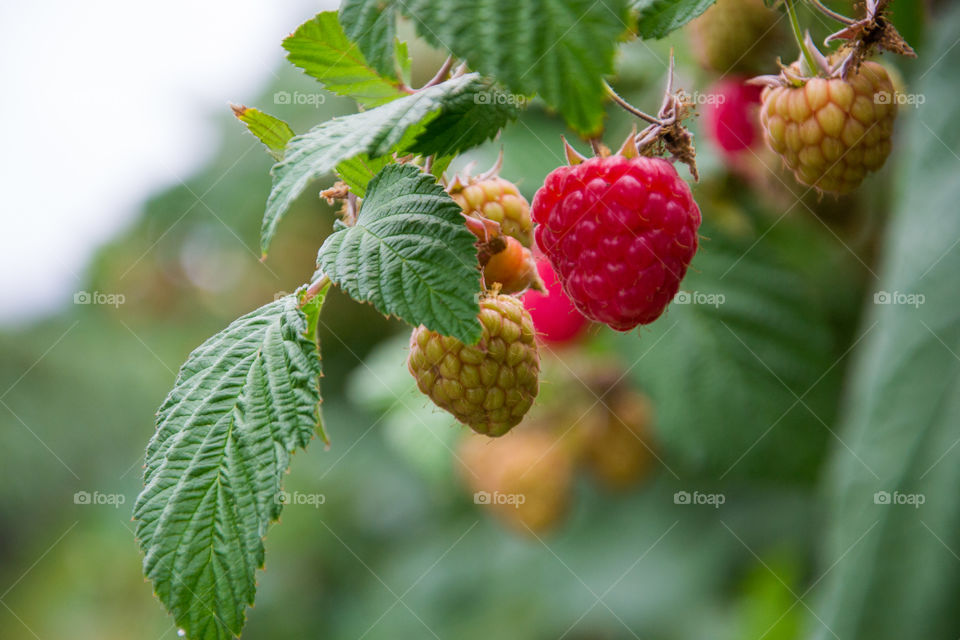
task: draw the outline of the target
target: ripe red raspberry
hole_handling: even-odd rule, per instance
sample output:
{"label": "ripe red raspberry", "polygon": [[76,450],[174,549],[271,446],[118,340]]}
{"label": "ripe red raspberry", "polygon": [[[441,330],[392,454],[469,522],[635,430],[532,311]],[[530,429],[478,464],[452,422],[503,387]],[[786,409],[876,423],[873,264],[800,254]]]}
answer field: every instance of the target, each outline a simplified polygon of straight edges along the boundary
{"label": "ripe red raspberry", "polygon": [[436,405],[452,414],[460,421],[479,433],[491,436],[503,435],[519,423],[530,408],[538,392],[540,363],[532,320],[518,299],[507,295],[492,295],[481,299],[479,317],[482,327],[482,337],[477,345],[467,345],[452,337],[444,336],[420,326],[411,335],[408,367],[418,386]]}
{"label": "ripe red raspberry", "polygon": [[727,160],[738,152],[751,148],[760,138],[759,109],[762,87],[745,83],[743,78],[731,77],[719,81],[713,85],[709,91],[709,98],[703,110],[707,131]]}
{"label": "ripe red raspberry", "polygon": [[464,213],[473,217],[483,218],[499,223],[503,233],[516,239],[526,248],[532,245],[532,224],[529,205],[513,183],[499,177],[492,177],[464,184],[459,178],[449,186],[449,194],[461,207]]}
{"label": "ripe red raspberry", "polygon": [[880,170],[890,152],[893,126],[897,111],[893,86],[885,69],[877,63],[863,62],[858,72],[850,75],[847,79],[815,77],[807,80],[799,87],[778,86],[765,88],[762,94],[761,118],[768,146],[780,156],[799,182],[826,191],[841,194],[849,193],[858,187],[868,172]]}
{"label": "ripe red raspberry", "polygon": [[547,343],[566,344],[576,340],[587,326],[589,322],[576,308],[564,292],[548,260],[541,259],[537,261],[538,272],[547,289],[547,293],[530,290],[523,295],[523,303],[531,315],[538,337]]}
{"label": "ripe red raspberry", "polygon": [[669,162],[661,158],[613,156],[592,158],[572,167],[561,167],[550,173],[534,198],[532,214],[538,225],[536,232],[537,243],[549,259],[567,295],[585,316],[622,331],[657,320],[676,293],[697,248],[697,234],[702,217],[689,188]]}

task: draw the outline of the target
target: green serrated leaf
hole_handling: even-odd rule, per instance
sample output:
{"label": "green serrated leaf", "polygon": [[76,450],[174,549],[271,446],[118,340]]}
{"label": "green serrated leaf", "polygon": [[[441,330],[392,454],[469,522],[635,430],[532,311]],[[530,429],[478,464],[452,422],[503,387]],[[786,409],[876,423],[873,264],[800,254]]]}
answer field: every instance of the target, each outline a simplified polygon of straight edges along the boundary
{"label": "green serrated leaf", "polygon": [[466,229],[459,207],[431,176],[408,164],[392,164],[382,169],[370,183],[355,226],[346,227],[341,222],[320,248],[318,267],[355,300],[369,302],[382,313],[395,315],[414,326],[422,324],[430,329],[473,345],[481,336],[478,299],[481,289],[474,236]]}
{"label": "green serrated leaf", "polygon": [[245,620],[245,609],[255,601],[255,571],[265,563],[263,539],[269,523],[278,519],[282,506],[279,496],[292,451],[308,444],[318,423],[320,363],[316,342],[308,334],[308,320],[298,306],[297,296],[289,295],[240,318],[191,353],[157,415],[157,429],[146,451],[145,486],[135,504],[136,533],[144,554],[144,573],[154,584],[156,594],[190,640],[227,640],[238,636]]}
{"label": "green serrated leaf", "polygon": [[519,113],[519,104],[523,101],[512,95],[503,92],[492,85],[474,94],[463,94],[445,103],[439,115],[430,121],[412,144],[410,150],[423,155],[454,155],[480,144],[494,137],[507,122],[516,119]]}
{"label": "green serrated leaf", "polygon": [[397,14],[394,0],[343,0],[339,10],[339,19],[345,33],[360,49],[366,58],[380,74],[397,80],[394,47]]}
{"label": "green serrated leaf", "polygon": [[288,59],[306,73],[323,83],[325,88],[336,94],[351,97],[364,106],[372,107],[380,105],[405,95],[397,86],[395,79],[383,77],[366,60],[359,47],[348,39],[341,26],[335,11],[321,12],[301,26],[282,42],[288,53]]}
{"label": "green serrated leaf", "polygon": [[332,119],[290,140],[284,160],[272,167],[273,185],[267,204],[261,229],[261,251],[265,255],[283,215],[298,195],[306,188],[310,181],[326,174],[342,162],[364,153],[374,158],[388,153],[402,140],[409,129],[440,110],[446,102],[456,99],[460,94],[474,94],[484,87],[477,74],[466,74],[364,112]]}
{"label": "green serrated leaf", "polygon": [[[403,12],[412,18],[419,35],[435,46],[446,49],[468,62],[471,68],[495,79],[509,90],[521,96],[539,94],[548,105],[557,109],[572,128],[585,135],[592,135],[601,131],[604,109],[603,77],[613,73],[614,55],[618,39],[628,28],[627,0],[449,0],[442,2],[427,0],[410,0],[399,4]],[[367,0],[366,5],[387,4],[384,0]]]}
{"label": "green serrated leaf", "polygon": [[248,130],[266,146],[269,153],[277,160],[282,160],[286,144],[294,135],[292,128],[285,122],[260,110],[243,106],[233,106],[234,115],[247,126]]}
{"label": "green serrated leaf", "polygon": [[644,39],[660,39],[697,17],[706,11],[717,0],[633,0],[632,7],[637,13],[637,34]]}
{"label": "green serrated leaf", "polygon": [[350,189],[357,197],[364,198],[368,182],[384,167],[392,162],[392,157],[386,155],[371,159],[367,154],[360,154],[337,164],[336,169],[338,176]]}
{"label": "green serrated leaf", "polygon": [[[839,427],[830,471],[823,488],[832,499],[826,525],[821,567],[815,573],[824,573],[807,620],[811,638],[865,638],[888,640],[903,638],[956,638],[960,632],[958,565],[956,555],[960,547],[960,502],[957,498],[960,473],[960,307],[957,303],[956,276],[960,263],[957,239],[960,235],[958,163],[955,150],[960,148],[960,131],[956,126],[955,91],[960,48],[955,46],[960,23],[960,5],[952,4],[940,15],[926,51],[937,56],[936,63],[920,64],[916,86],[910,91],[927,99],[922,108],[901,108],[895,160],[901,171],[879,271],[860,332],[865,335],[848,385],[847,412]],[[884,189],[880,179],[863,187]]]}

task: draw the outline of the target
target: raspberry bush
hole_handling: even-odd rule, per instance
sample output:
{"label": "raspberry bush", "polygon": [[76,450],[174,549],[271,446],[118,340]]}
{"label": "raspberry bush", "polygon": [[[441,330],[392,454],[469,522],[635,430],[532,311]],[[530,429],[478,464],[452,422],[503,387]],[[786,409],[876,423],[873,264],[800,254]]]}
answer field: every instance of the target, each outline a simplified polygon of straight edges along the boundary
{"label": "raspberry bush", "polygon": [[[320,12],[283,41],[289,60],[330,94],[353,99],[358,108],[301,131],[256,108],[236,105],[233,112],[275,159],[259,236],[264,261],[289,210],[315,193],[338,211],[306,283],[236,320],[192,352],[157,415],[157,430],[146,451],[145,484],[134,510],[145,575],[185,636],[197,640],[238,637],[255,598],[257,571],[265,562],[264,534],[282,512],[283,478],[293,453],[316,437],[337,448],[321,421],[320,313],[332,288],[409,327],[405,382],[419,390],[420,409],[475,431],[446,429],[457,441],[432,433],[473,491],[531,498],[495,505],[500,520],[536,536],[558,526],[572,501],[575,471],[584,467],[606,489],[636,489],[663,467],[679,480],[680,473],[778,473],[803,482],[826,446],[792,411],[797,404],[836,405],[837,384],[816,388],[843,355],[851,309],[811,295],[808,284],[830,281],[851,300],[863,293],[823,247],[823,237],[756,212],[771,205],[762,189],[732,196],[731,175],[782,178],[765,163],[774,152],[802,185],[834,194],[854,194],[894,151],[895,91],[886,69],[869,59],[879,50],[914,55],[887,17],[889,0],[867,0],[860,18],[847,18],[814,1],[809,7],[842,24],[822,54],[800,27],[793,0],[775,6],[752,0],[678,0],[414,1],[346,0],[339,12]],[[630,68],[617,68],[619,48],[665,37],[696,18],[687,31],[696,57],[714,85],[704,122],[727,160],[707,163],[701,187],[694,133],[700,81],[675,71],[677,56],[667,55],[664,93],[632,90]],[[447,60],[413,83],[411,48],[397,37],[401,19],[421,49],[441,49]],[[729,72],[776,71],[789,23],[801,58],[775,75],[726,77]],[[471,177],[468,166],[498,145],[501,157],[492,170]],[[595,359],[635,357],[607,376],[595,383]],[[544,121],[591,152],[585,156],[561,136],[538,148]],[[537,132],[522,120],[531,137],[510,123],[538,113]],[[870,228],[849,242],[873,246]],[[545,167],[532,184],[525,164]],[[641,100],[659,108],[651,115],[633,104]],[[756,415],[781,428],[759,430]],[[754,144],[762,128],[768,152]]]}

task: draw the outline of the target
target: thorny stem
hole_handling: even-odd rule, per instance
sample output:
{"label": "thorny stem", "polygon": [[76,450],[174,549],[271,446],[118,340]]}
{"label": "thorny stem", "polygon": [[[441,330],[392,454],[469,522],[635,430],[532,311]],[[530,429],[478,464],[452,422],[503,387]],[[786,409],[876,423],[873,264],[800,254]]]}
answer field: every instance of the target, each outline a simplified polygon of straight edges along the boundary
{"label": "thorny stem", "polygon": [[785,0],[785,3],[794,36],[809,69],[809,72],[813,74],[817,72],[818,67],[812,54],[806,46],[794,5],[794,0]]}
{"label": "thorny stem", "polygon": [[310,284],[304,292],[300,306],[301,308],[311,301],[331,282],[329,278],[325,273],[316,280]]}
{"label": "thorny stem", "polygon": [[663,124],[660,120],[643,112],[632,105],[623,98],[604,80],[604,87],[608,95],[614,102],[633,115],[651,124]]}
{"label": "thorny stem", "polygon": [[853,25],[856,21],[832,10],[827,7],[819,0],[808,0],[811,4],[825,15],[846,25]]}

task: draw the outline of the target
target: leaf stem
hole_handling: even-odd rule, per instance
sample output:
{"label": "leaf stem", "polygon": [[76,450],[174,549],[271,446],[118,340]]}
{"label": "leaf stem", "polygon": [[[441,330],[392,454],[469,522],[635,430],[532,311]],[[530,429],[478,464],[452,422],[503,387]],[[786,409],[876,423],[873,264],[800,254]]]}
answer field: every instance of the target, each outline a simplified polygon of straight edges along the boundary
{"label": "leaf stem", "polygon": [[794,4],[794,0],[785,0],[785,2],[793,34],[811,74],[815,74],[819,68],[812,54],[806,46]]}
{"label": "leaf stem", "polygon": [[331,282],[329,278],[326,274],[323,274],[311,283],[304,292],[300,306],[301,308],[311,301]]}
{"label": "leaf stem", "polygon": [[821,12],[827,16],[844,24],[851,25],[855,23],[856,21],[832,10],[827,7],[819,0],[809,0],[810,3]]}
{"label": "leaf stem", "polygon": [[607,94],[614,102],[631,114],[651,124],[662,124],[660,120],[638,109],[632,105],[622,97],[604,80],[604,87]]}
{"label": "leaf stem", "polygon": [[449,56],[434,76],[425,84],[416,91],[419,91],[429,87],[434,86],[445,80],[451,69],[455,61],[453,56]]}

